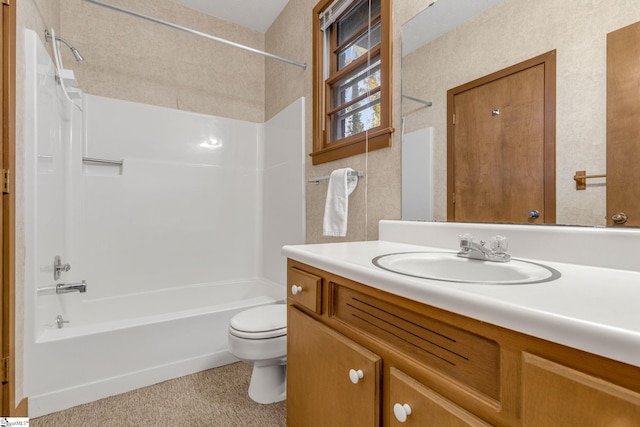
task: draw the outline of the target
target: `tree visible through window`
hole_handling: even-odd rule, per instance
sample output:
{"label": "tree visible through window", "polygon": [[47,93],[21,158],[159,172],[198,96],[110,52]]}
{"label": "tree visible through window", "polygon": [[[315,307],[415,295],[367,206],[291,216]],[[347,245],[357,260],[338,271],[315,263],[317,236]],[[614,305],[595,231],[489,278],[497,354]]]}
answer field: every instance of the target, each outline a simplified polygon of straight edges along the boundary
{"label": "tree visible through window", "polygon": [[326,162],[371,150],[389,146],[391,141],[390,88],[390,0],[322,0],[314,10],[314,150],[312,154],[314,164]]}

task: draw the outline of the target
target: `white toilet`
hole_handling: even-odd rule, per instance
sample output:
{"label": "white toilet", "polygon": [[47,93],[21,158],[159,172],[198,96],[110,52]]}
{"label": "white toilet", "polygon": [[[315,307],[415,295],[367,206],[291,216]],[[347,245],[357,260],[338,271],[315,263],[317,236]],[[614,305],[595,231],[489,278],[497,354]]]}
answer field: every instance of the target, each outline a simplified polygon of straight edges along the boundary
{"label": "white toilet", "polygon": [[287,323],[287,304],[270,304],[249,309],[235,315],[230,321],[228,337],[229,352],[239,359],[253,364],[253,370],[248,393],[251,399],[259,403],[265,404],[283,401],[286,397],[286,345]]}

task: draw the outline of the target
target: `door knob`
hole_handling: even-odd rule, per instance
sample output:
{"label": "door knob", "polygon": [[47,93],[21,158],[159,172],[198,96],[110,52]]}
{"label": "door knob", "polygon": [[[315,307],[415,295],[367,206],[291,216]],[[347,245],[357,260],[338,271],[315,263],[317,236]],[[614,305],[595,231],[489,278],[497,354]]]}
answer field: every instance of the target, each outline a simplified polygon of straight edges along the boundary
{"label": "door knob", "polygon": [[528,217],[532,219],[536,219],[539,218],[540,214],[540,212],[539,211],[534,209],[535,210],[530,210],[528,213]]}
{"label": "door knob", "polygon": [[364,376],[363,372],[364,371],[360,370],[351,369],[349,372],[349,377],[352,383],[354,384],[358,384],[359,380],[363,378]]}
{"label": "door knob", "polygon": [[618,212],[618,213],[613,214],[611,220],[616,224],[623,224],[627,222],[628,218],[626,214],[622,212]]}
{"label": "door knob", "polygon": [[302,287],[294,284],[291,288],[291,292],[293,295],[297,295],[297,294],[302,292]]}
{"label": "door knob", "polygon": [[394,414],[397,420],[402,423],[406,422],[408,417],[412,412],[411,408],[408,404],[404,404],[396,403],[393,408]]}

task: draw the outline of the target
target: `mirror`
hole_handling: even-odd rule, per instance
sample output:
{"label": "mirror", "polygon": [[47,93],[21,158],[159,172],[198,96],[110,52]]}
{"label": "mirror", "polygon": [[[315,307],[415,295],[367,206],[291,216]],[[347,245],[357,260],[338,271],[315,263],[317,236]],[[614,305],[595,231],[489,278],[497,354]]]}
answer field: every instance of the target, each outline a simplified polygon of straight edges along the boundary
{"label": "mirror", "polygon": [[575,0],[436,0],[424,0],[424,9],[402,26],[402,73],[403,157],[415,159],[416,155],[405,154],[414,144],[425,161],[423,170],[416,174],[415,167],[403,165],[403,190],[419,191],[427,201],[422,201],[422,208],[402,219],[420,219],[446,221],[447,155],[447,90],[552,50],[557,50],[556,89],[556,224],[606,226],[606,179],[590,179],[585,190],[576,190],[575,173],[584,170],[589,175],[606,173],[606,34],[640,20],[640,3],[635,0],[617,0],[614,7],[611,2]]}

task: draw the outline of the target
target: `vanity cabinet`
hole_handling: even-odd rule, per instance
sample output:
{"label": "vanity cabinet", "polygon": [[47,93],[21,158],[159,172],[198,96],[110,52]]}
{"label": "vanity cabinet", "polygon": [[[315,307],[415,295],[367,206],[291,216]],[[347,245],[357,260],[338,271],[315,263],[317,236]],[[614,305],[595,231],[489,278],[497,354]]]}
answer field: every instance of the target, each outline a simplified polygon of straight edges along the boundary
{"label": "vanity cabinet", "polygon": [[640,426],[640,368],[546,341],[398,296],[293,260],[288,261],[288,349],[287,418],[289,427],[324,426],[504,426],[512,427],[563,426]]}

